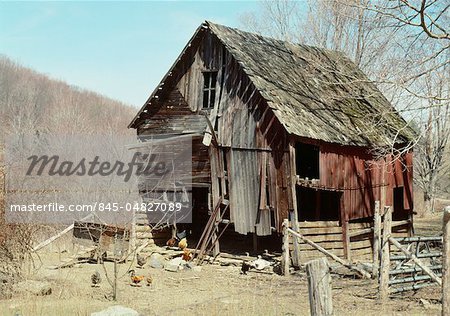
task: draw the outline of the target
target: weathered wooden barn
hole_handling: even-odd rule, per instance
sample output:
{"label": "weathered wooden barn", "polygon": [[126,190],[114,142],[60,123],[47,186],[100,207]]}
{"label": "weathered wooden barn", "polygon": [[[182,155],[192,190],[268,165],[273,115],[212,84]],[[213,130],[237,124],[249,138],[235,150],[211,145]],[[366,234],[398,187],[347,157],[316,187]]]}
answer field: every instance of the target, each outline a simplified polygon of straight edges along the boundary
{"label": "weathered wooden barn", "polygon": [[[193,211],[193,225],[204,227],[209,217],[208,208],[219,224],[227,217],[234,231],[241,234],[255,233],[258,237],[280,233],[283,219],[289,218],[295,227],[308,236],[307,229],[316,229],[310,234],[316,242],[324,242],[323,246],[336,250],[340,255],[350,257],[350,251],[357,253],[357,246],[351,247],[352,231],[371,224],[375,200],[394,207],[394,220],[401,221],[402,229],[411,228],[411,215],[413,211],[412,180],[412,151],[404,151],[400,156],[389,155],[379,158],[373,154],[373,148],[393,145],[396,149],[405,148],[414,135],[406,123],[376,87],[352,62],[341,53],[277,40],[219,25],[206,21],[197,30],[169,71],[130,124],[141,135],[161,134],[176,135],[191,134],[193,138],[192,163]],[[370,248],[370,244],[364,243],[360,249]]]}

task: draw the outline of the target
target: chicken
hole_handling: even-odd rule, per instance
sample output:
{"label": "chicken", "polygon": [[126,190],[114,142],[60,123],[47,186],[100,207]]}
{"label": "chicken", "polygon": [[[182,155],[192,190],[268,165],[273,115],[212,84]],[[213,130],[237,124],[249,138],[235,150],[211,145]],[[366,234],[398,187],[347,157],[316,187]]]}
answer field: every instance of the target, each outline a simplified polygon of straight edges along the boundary
{"label": "chicken", "polygon": [[143,281],[145,277],[142,275],[137,276],[134,270],[130,270],[129,272],[131,283],[131,285],[136,286],[140,286],[140,282],[142,282]]}
{"label": "chicken", "polygon": [[268,267],[271,266],[271,263],[268,261],[264,259],[263,259],[259,254],[257,259],[253,261],[253,266],[254,264],[255,269],[259,270],[263,270]]}
{"label": "chicken", "polygon": [[144,256],[139,254],[138,253],[136,257],[137,263],[137,265],[141,268],[146,264],[147,258]]}
{"label": "chicken", "polygon": [[146,285],[148,286],[152,286],[153,280],[152,276],[149,274],[148,276],[147,274],[146,281]]}
{"label": "chicken", "polygon": [[180,240],[178,244],[178,248],[181,248],[179,249],[184,250],[186,247],[187,249],[188,243],[187,245],[187,240],[188,239],[184,238]]}
{"label": "chicken", "polygon": [[166,244],[169,247],[174,247],[176,245],[177,241],[178,240],[174,237],[173,237],[167,241]]}
{"label": "chicken", "polygon": [[101,282],[101,276],[99,272],[97,271],[95,271],[91,276],[91,280],[92,284],[90,285],[93,287],[99,287],[99,285]]}
{"label": "chicken", "polygon": [[246,275],[248,271],[252,268],[254,268],[254,266],[251,262],[245,261],[242,262],[241,270],[241,274],[242,274]]}
{"label": "chicken", "polygon": [[187,262],[188,262],[192,259],[192,255],[191,251],[186,248],[183,250],[182,259]]}

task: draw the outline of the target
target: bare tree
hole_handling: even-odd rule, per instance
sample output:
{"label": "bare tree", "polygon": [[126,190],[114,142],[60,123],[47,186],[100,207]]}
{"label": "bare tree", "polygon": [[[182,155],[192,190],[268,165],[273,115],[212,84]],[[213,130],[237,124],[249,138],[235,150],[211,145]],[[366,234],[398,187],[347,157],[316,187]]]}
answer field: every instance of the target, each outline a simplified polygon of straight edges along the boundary
{"label": "bare tree", "polygon": [[434,202],[438,188],[439,176],[450,179],[449,169],[444,167],[448,164],[450,160],[445,161],[445,153],[448,147],[448,140],[450,137],[450,106],[448,101],[450,98],[450,84],[445,72],[448,72],[450,67],[446,67],[440,74],[426,76],[425,88],[429,95],[434,95],[438,97],[427,99],[428,106],[424,111],[423,127],[422,128],[424,137],[418,143],[415,149],[417,157],[416,162],[416,182],[422,190],[425,204],[425,213],[434,212]]}
{"label": "bare tree", "polygon": [[390,18],[393,22],[395,26],[400,27],[411,26],[419,29],[420,32],[433,39],[450,41],[450,31],[448,27],[450,24],[449,10],[450,4],[445,1],[435,0],[389,0],[387,1],[372,1],[367,4],[366,8],[377,13]]}

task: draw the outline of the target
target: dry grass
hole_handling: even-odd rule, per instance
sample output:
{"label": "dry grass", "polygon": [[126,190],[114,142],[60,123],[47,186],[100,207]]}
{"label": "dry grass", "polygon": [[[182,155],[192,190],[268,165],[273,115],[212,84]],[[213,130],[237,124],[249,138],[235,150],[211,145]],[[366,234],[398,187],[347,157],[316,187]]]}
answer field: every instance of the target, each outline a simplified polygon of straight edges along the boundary
{"label": "dry grass", "polygon": [[[45,268],[56,263],[74,251],[71,242],[71,237],[67,235],[39,252],[39,257],[34,256],[34,265],[28,259],[24,271],[24,278],[49,282],[53,290],[51,295],[43,297],[31,296],[27,294],[16,294],[10,299],[0,300],[0,315],[88,315],[112,305],[119,304],[133,308],[145,315],[250,315],[309,315],[307,281],[304,273],[289,277],[251,273],[245,276],[239,273],[240,267],[204,266],[201,272],[185,271],[174,273],[149,268],[136,270],[138,274],[152,274],[155,284],[151,287],[130,287],[126,273],[130,265],[121,264],[119,269],[118,302],[112,302],[109,298],[111,294],[111,286],[106,282],[101,265],[94,264],[83,264],[68,269],[52,270]],[[372,281],[355,280],[332,275],[333,302],[336,315],[440,315],[440,307],[438,303],[440,296],[439,288],[431,288],[394,298],[382,304],[376,300],[376,283]],[[425,235],[437,235],[441,230],[441,213],[429,217],[415,219],[416,234]],[[96,269],[104,276],[100,288],[91,288],[90,283],[90,276]],[[425,298],[433,303],[431,309],[426,309],[418,303],[420,298]],[[107,270],[112,272],[112,263],[105,263]]]}
{"label": "dry grass", "polygon": [[[43,268],[58,261],[61,254],[47,252],[40,254],[44,265],[39,270],[31,272],[26,276],[30,279],[47,281],[52,285],[53,291],[51,295],[44,297],[31,297],[23,294],[15,296],[11,299],[0,301],[0,315],[14,315],[17,311],[22,315],[88,315],[92,312],[101,310],[109,306],[118,304],[133,308],[145,315],[293,315],[309,315],[307,281],[303,272],[291,277],[261,274],[251,272],[247,275],[240,275],[240,267],[204,266],[201,272],[185,271],[175,273],[148,268],[136,270],[138,274],[152,274],[155,284],[151,287],[133,287],[129,285],[128,278],[125,273],[129,266],[124,264],[120,265],[118,292],[118,302],[113,302],[108,299],[111,293],[111,288],[104,279],[99,288],[91,288],[90,283],[90,276],[96,269],[103,274],[101,266],[94,264],[85,264],[70,268],[57,270]],[[425,310],[418,302],[419,296],[410,295],[402,299],[393,299],[383,305],[373,298],[376,296],[376,284],[371,280],[367,281],[344,278],[333,275],[332,279],[333,291],[333,302],[336,315],[410,315],[439,315],[439,305],[435,305],[431,310]],[[439,297],[439,290],[429,289],[427,298],[433,301]],[[106,263],[106,269],[112,271],[112,263]]]}

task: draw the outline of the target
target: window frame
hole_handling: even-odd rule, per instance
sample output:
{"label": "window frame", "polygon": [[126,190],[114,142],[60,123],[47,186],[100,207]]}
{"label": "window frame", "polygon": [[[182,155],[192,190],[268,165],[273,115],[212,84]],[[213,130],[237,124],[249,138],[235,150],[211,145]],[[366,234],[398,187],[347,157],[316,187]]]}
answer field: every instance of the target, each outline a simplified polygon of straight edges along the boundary
{"label": "window frame", "polygon": [[[204,70],[206,71],[202,71],[203,78],[202,99],[202,109],[205,110],[209,110],[214,108],[215,103],[216,99],[217,89],[216,90],[217,83],[218,71],[216,70]],[[207,94],[207,99],[205,104],[205,94]],[[205,106],[206,103],[207,106]]]}

